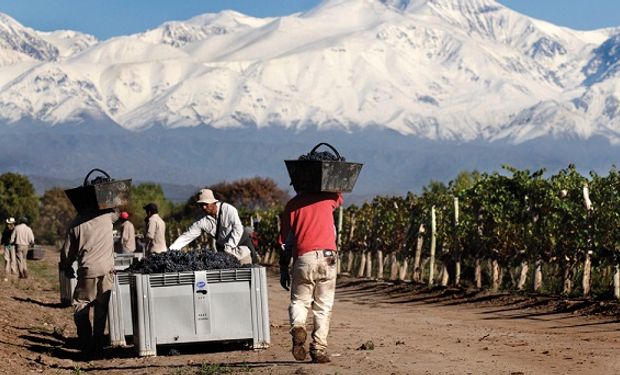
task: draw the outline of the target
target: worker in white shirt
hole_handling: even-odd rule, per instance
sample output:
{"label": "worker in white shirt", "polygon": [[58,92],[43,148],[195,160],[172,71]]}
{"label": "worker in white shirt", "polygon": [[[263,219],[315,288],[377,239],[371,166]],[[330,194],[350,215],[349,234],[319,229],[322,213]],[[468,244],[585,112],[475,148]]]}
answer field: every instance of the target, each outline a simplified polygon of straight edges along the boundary
{"label": "worker in white shirt", "polygon": [[[177,238],[170,247],[170,250],[179,250],[201,235],[202,231],[206,232],[215,238],[218,251],[224,251],[234,256],[243,264],[252,264],[252,258],[250,248],[246,242],[250,242],[249,236],[244,236],[244,228],[239,217],[237,209],[233,206],[227,203],[221,202],[215,198],[212,190],[208,189],[200,189],[196,203],[197,203],[205,214],[201,219],[193,223],[188,230]],[[241,238],[247,238],[247,241]]]}

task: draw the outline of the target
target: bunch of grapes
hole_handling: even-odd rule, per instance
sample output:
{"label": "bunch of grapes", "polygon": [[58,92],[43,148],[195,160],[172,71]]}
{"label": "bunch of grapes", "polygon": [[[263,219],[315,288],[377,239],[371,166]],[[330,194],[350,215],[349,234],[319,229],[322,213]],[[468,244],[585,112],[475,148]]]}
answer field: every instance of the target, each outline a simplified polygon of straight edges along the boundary
{"label": "bunch of grapes", "polygon": [[341,156],[336,156],[336,155],[328,151],[316,152],[317,151],[302,155],[297,160],[312,161],[341,161],[343,162],[347,160]]}
{"label": "bunch of grapes", "polygon": [[87,183],[87,184],[92,186],[108,182],[113,181],[111,178],[102,176],[99,176],[95,178]]}
{"label": "bunch of grapes", "polygon": [[192,252],[184,252],[175,250],[171,250],[166,252],[150,254],[132,265],[126,270],[130,272],[146,274],[172,272],[195,271],[218,269],[223,269],[240,268],[241,265],[238,259],[232,255],[225,252],[214,252],[210,251]]}

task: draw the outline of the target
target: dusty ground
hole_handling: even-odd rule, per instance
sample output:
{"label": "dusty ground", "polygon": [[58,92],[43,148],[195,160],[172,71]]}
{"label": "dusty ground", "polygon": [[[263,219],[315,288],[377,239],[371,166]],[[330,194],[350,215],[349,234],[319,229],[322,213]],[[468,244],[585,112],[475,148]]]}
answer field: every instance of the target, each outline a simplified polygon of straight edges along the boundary
{"label": "dusty ground", "polygon": [[[22,374],[32,372],[55,374],[102,373],[111,374],[201,374],[240,373],[275,374],[359,374],[364,372],[379,374],[577,374],[620,373],[620,360],[617,355],[620,339],[620,323],[617,306],[591,301],[565,301],[537,296],[494,295],[456,290],[427,290],[407,284],[397,284],[345,278],[340,279],[330,338],[331,363],[323,365],[295,362],[290,354],[286,310],[288,294],[281,289],[275,276],[269,279],[269,294],[272,346],[267,350],[245,351],[235,347],[210,346],[197,349],[179,348],[182,355],[134,358],[132,348],[107,350],[105,359],[88,362],[81,361],[69,338],[75,335],[70,308],[59,307],[56,272],[57,254],[49,251],[45,260],[29,262],[33,275],[32,279],[0,282],[0,373]],[[359,349],[369,341],[374,345],[374,350]]]}

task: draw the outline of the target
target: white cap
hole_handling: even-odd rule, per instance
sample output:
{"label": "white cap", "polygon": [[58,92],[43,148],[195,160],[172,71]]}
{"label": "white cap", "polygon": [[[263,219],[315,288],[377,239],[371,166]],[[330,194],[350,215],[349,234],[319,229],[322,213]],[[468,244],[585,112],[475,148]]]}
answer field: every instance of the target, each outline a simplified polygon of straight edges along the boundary
{"label": "white cap", "polygon": [[16,222],[14,218],[13,217],[9,217],[11,218],[6,219],[6,223],[9,224],[14,224]]}
{"label": "white cap", "polygon": [[201,189],[199,192],[198,199],[196,203],[200,204],[201,203],[209,204],[217,202],[218,200],[214,198],[214,195],[211,189]]}

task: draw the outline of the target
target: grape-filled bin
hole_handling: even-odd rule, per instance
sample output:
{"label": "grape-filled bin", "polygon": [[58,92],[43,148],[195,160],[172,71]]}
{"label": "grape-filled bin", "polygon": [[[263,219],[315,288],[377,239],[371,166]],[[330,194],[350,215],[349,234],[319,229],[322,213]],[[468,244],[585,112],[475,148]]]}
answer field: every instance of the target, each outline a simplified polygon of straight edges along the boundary
{"label": "grape-filled bin", "polygon": [[130,285],[134,345],[139,356],[156,356],[158,345],[223,341],[244,341],[250,343],[254,349],[269,347],[270,341],[269,319],[266,276],[265,267],[245,268],[153,274],[130,274]]}

